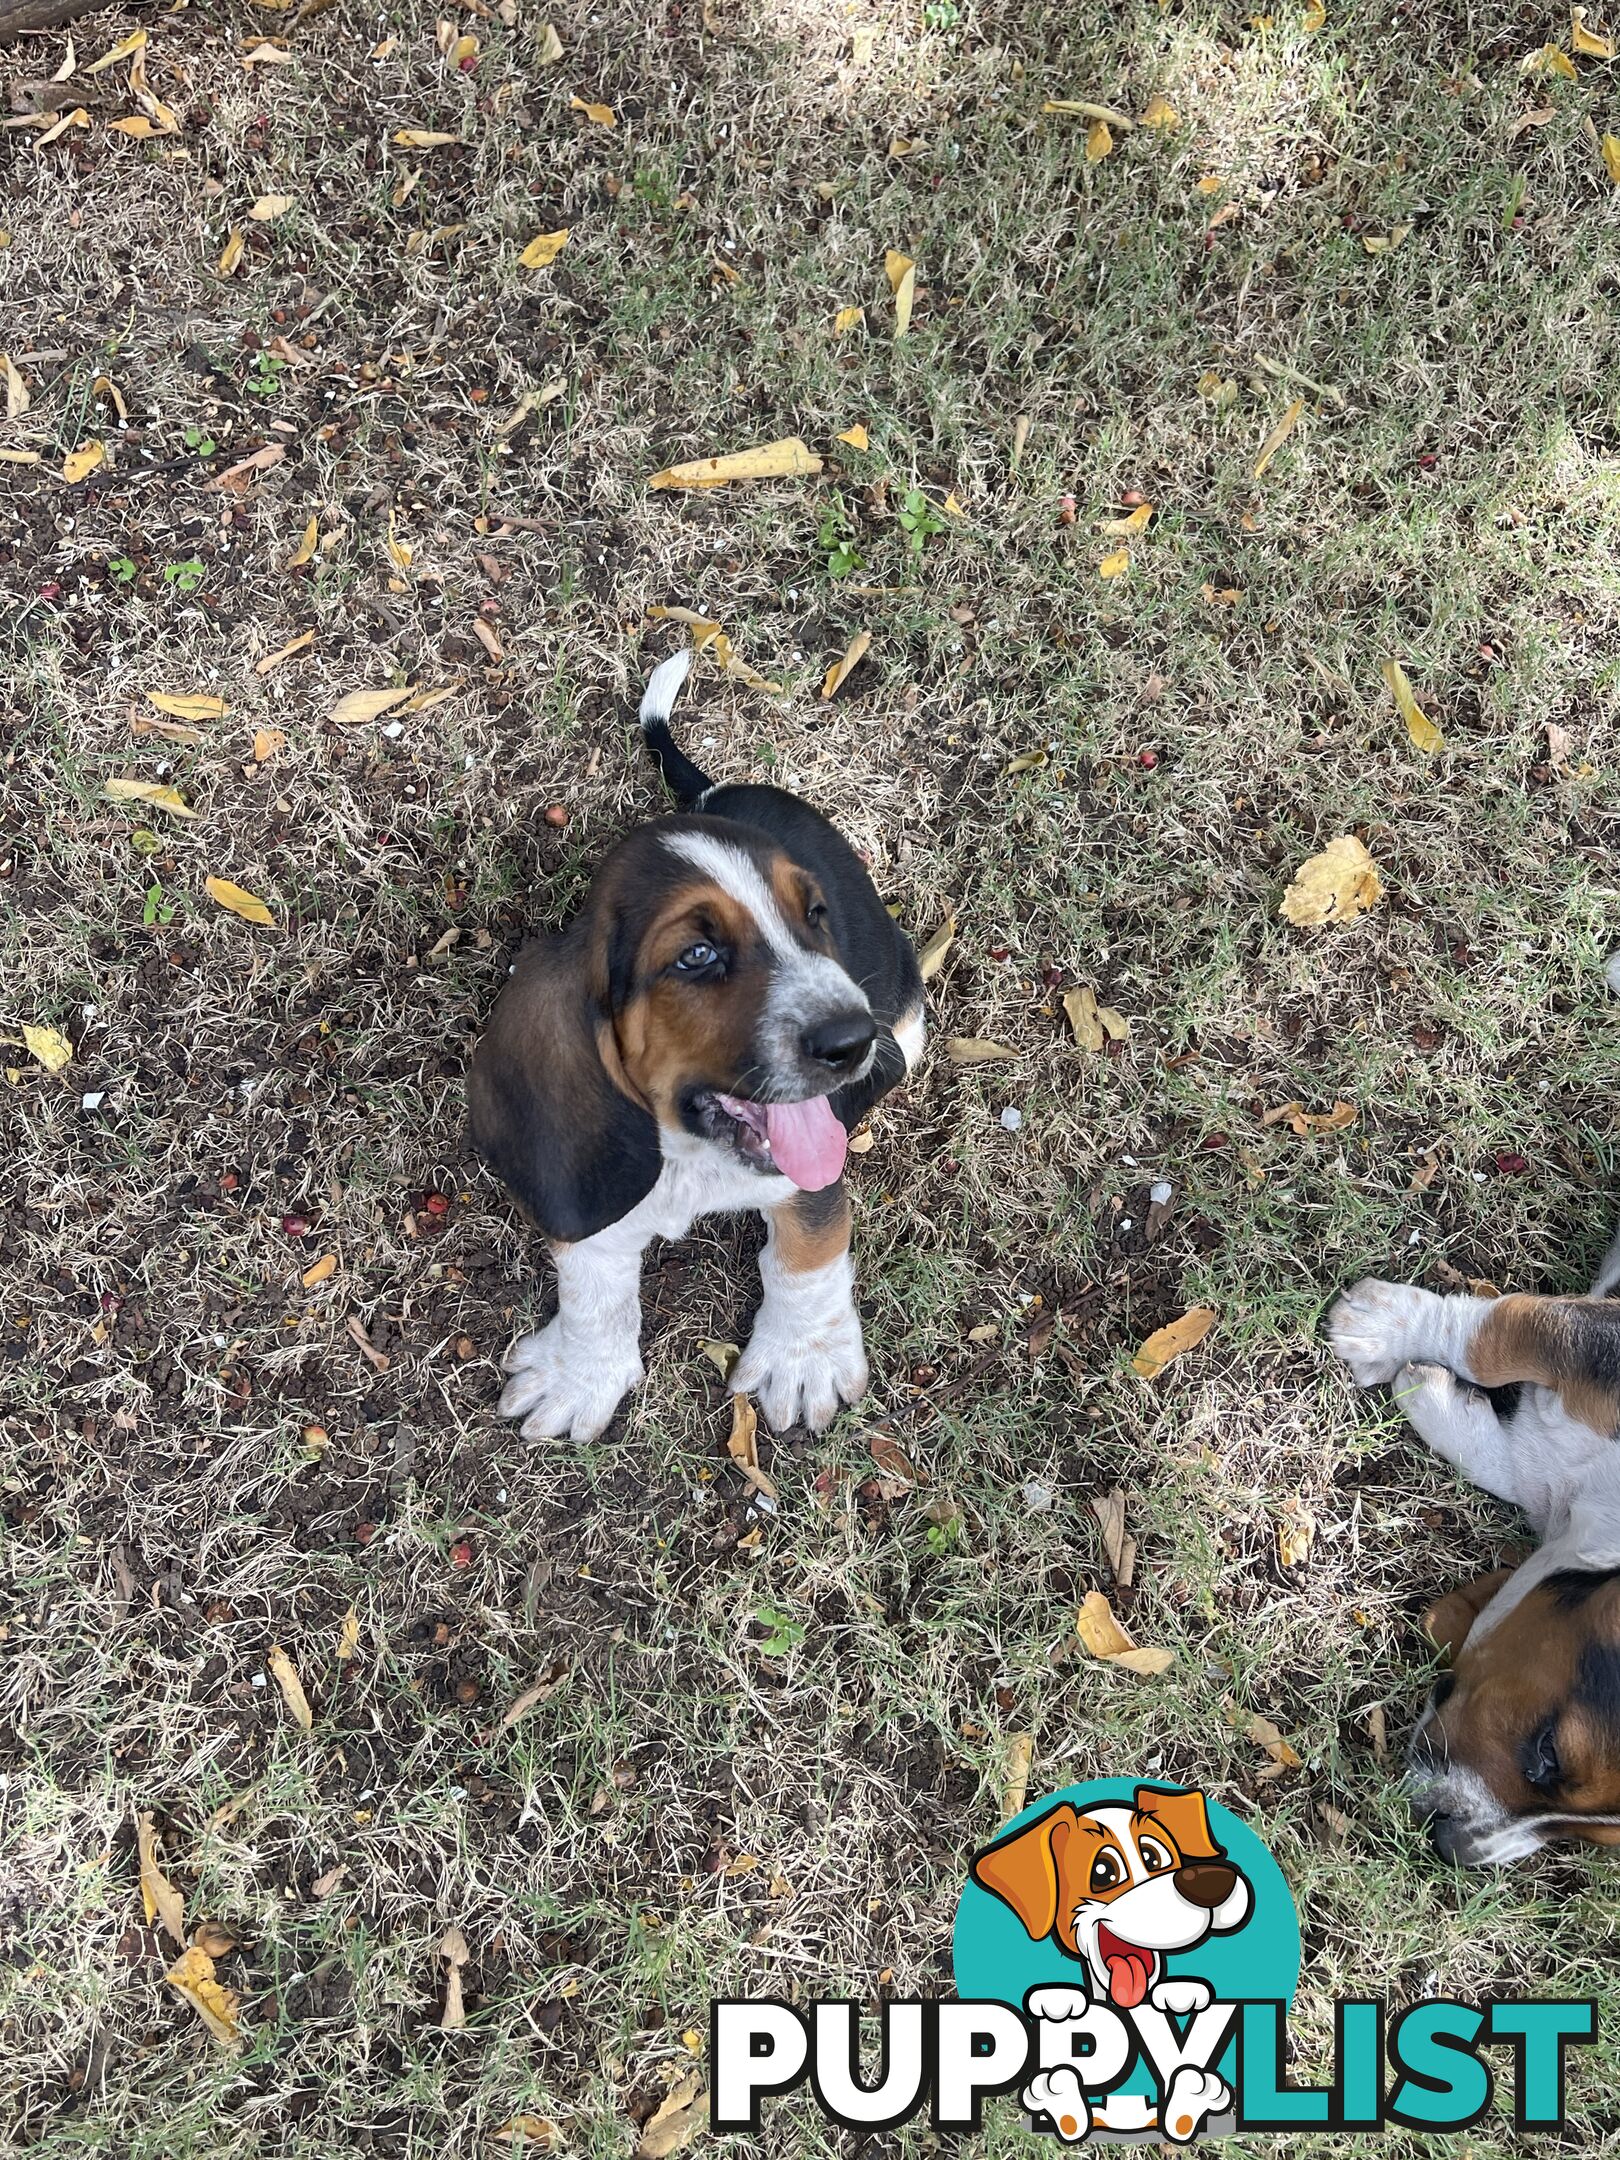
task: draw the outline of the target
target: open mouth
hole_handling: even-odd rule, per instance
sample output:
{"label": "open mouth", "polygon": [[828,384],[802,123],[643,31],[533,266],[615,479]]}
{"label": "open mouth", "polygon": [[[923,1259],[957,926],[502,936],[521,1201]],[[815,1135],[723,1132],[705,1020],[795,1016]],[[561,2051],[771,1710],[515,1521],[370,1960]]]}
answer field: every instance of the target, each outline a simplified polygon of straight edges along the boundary
{"label": "open mouth", "polygon": [[835,1183],[842,1173],[847,1153],[847,1134],[825,1095],[794,1103],[762,1103],[706,1089],[693,1102],[702,1131],[709,1137],[726,1140],[747,1163],[763,1172],[778,1171],[802,1190],[819,1191]]}
{"label": "open mouth", "polygon": [[1157,1951],[1124,1941],[1105,1924],[1099,1924],[1097,1936],[1097,1953],[1107,1972],[1109,1998],[1118,2008],[1134,2008],[1144,2000],[1161,1962]]}

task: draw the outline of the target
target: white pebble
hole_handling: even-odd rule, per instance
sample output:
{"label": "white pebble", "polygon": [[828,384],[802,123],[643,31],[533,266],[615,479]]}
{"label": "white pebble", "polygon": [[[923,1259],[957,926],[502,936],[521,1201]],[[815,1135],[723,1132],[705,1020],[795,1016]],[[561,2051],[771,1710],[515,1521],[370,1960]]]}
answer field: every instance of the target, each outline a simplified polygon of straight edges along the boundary
{"label": "white pebble", "polygon": [[81,1098],[81,1108],[86,1111],[94,1111],[100,1108],[105,1099],[105,1091],[98,1090],[84,1093]]}
{"label": "white pebble", "polygon": [[1011,1133],[1021,1129],[1024,1119],[1022,1111],[1014,1106],[1007,1106],[1000,1114],[1000,1123],[1003,1129]]}
{"label": "white pebble", "polygon": [[1158,1180],[1150,1188],[1150,1201],[1153,1205],[1160,1206],[1167,1205],[1173,1195],[1173,1186],[1168,1180]]}
{"label": "white pebble", "polygon": [[1027,1509],[1033,1512],[1048,1512],[1053,1505],[1054,1495],[1051,1487],[1040,1480],[1031,1480],[1022,1487],[1022,1498]]}

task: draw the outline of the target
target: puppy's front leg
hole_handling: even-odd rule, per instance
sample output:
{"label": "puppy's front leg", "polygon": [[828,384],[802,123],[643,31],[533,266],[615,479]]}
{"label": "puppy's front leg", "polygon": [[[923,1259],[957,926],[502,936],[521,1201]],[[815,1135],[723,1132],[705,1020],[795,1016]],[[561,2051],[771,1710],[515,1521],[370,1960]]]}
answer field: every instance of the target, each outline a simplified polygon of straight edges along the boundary
{"label": "puppy's front leg", "polygon": [[849,1245],[852,1209],[842,1182],[822,1191],[802,1194],[766,1213],[768,1232],[760,1263],[764,1297],[749,1344],[730,1376],[731,1390],[756,1395],[769,1425],[777,1431],[801,1421],[817,1432],[829,1423],[842,1404],[859,1400],[870,1377],[853,1297],[854,1277]]}
{"label": "puppy's front leg", "polygon": [[499,1405],[502,1415],[524,1418],[520,1433],[528,1441],[567,1434],[579,1443],[594,1438],[607,1426],[624,1394],[645,1377],[639,1350],[639,1273],[646,1240],[620,1224],[576,1244],[553,1246],[559,1289],[559,1313],[544,1329],[515,1340],[504,1362],[510,1375]]}

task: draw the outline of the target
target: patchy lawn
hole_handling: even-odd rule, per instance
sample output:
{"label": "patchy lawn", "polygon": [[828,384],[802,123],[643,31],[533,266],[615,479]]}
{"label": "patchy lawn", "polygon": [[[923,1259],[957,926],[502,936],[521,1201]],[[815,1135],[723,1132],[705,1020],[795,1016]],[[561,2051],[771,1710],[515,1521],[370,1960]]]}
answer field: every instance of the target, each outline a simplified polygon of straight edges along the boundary
{"label": "patchy lawn", "polygon": [[[1066,6],[559,5],[551,65],[539,7],[462,14],[477,64],[450,66],[425,11],[231,12],[204,0],[181,12],[86,17],[68,83],[60,32],[3,55],[13,115],[84,108],[87,124],[9,130],[3,332],[29,405],[0,430],[4,698],[4,1535],[1,2114],[13,2145],[51,2155],[465,2154],[532,2114],[574,2155],[617,2156],[700,2051],[711,1993],[902,1993],[942,1986],[966,1854],[999,1824],[1012,1735],[1034,1734],[1031,1792],[1113,1771],[1198,1780],[1262,1830],[1298,1892],[1307,1949],[1296,2071],[1322,2070],[1334,1993],[1596,1992],[1612,2012],[1614,1861],[1560,1852],[1501,1877],[1446,1874],[1407,1820],[1394,1777],[1429,1668],[1414,1616],[1520,1535],[1327,1364],[1317,1330],[1328,1293],[1364,1271],[1564,1290],[1590,1271],[1614,1210],[1616,1021],[1597,964],[1615,938],[1619,196],[1596,146],[1620,121],[1615,70],[1523,71],[1568,17],[1507,7],[1247,11],[1127,0],[1095,34]],[[463,1146],[460,1075],[514,945],[568,915],[603,847],[660,801],[628,720],[636,685],[677,634],[656,605],[707,612],[780,696],[702,664],[684,731],[723,777],[770,770],[841,818],[919,939],[955,915],[926,1068],[880,1110],[854,1178],[873,1392],[825,1436],[769,1446],[770,1515],[725,1455],[726,1398],[701,1344],[745,1338],[757,1230],[722,1220],[648,1262],[645,1390],[601,1443],[528,1450],[493,1418],[501,1350],[553,1295],[533,1242]],[[248,2046],[232,2058],[162,1980],[173,1949],[142,1920],[134,1819],[148,1809],[188,1913],[222,1925]],[[1275,912],[1297,863],[1352,830],[1382,867],[1385,899],[1354,925],[1306,935]],[[704,495],[648,493],[667,462],[796,433],[827,462],[818,477]],[[1073,1617],[1093,1587],[1176,1664],[1145,1682],[1087,1659]],[[1614,2030],[1571,2065],[1572,2150],[1615,2149]],[[1152,1385],[1129,1370],[1141,1339],[1197,1302],[1217,1325]],[[1133,1587],[1115,1585],[1090,1499],[1121,1487],[1140,1553]],[[796,2101],[768,2113],[764,2153],[854,2151]],[[1130,1020],[1128,1041],[1083,1053],[1061,1003],[1082,984]],[[1049,97],[1143,113],[1158,92],[1176,124],[1115,130],[1112,152]],[[1399,658],[1445,746],[1414,747],[1379,674]],[[440,2031],[449,1927],[466,1937],[465,2031]],[[447,697],[339,723],[341,696],[403,685]],[[148,107],[97,56],[143,24]],[[897,343],[885,251],[916,259],[911,333]],[[265,1665],[284,1646],[314,1706],[302,1733]],[[105,795],[116,778],[171,784],[196,817]],[[23,1024],[60,1031],[74,1060],[53,1076],[21,1046]],[[995,1038],[1014,1058],[958,1070],[944,1037]],[[863,628],[872,649],[832,703],[820,679]],[[1292,1101],[1354,1122],[1302,1135],[1265,1114]],[[210,899],[210,876],[262,898],[268,929]],[[162,715],[149,690],[223,699],[221,716]],[[1259,1714],[1303,1759],[1281,1776],[1248,1727]],[[1142,497],[1153,520],[1123,541],[1094,529]],[[1259,448],[1297,398],[1298,420],[1257,481]],[[1004,2107],[982,2149],[1029,2149]],[[567,226],[549,269],[519,250]],[[916,2129],[866,2152],[933,2150]]]}

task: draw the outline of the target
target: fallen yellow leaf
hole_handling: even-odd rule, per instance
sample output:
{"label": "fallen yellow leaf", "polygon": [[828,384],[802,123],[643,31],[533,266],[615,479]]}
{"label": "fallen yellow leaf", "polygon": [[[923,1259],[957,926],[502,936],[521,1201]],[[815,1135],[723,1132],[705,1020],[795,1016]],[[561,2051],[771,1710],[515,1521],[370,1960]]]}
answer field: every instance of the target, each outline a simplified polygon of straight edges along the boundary
{"label": "fallen yellow leaf", "polygon": [[328,1253],[323,1255],[304,1271],[301,1277],[302,1287],[313,1288],[330,1279],[336,1272],[338,1261],[336,1254]]}
{"label": "fallen yellow leaf", "polygon": [[155,1823],[151,1813],[143,1811],[137,1816],[137,1839],[140,1886],[147,1925],[158,1920],[182,1951],[185,1947],[185,1916],[184,1899],[165,1876],[158,1862]]}
{"label": "fallen yellow leaf", "polygon": [[105,456],[105,447],[98,439],[82,444],[69,454],[64,461],[62,478],[70,485],[79,483],[103,463]]}
{"label": "fallen yellow leaf", "polygon": [[1574,51],[1584,56],[1610,61],[1616,58],[1616,47],[1612,38],[1590,31],[1586,25],[1587,10],[1583,5],[1571,8],[1571,41]]}
{"label": "fallen yellow leaf", "polygon": [[836,312],[834,320],[835,335],[842,335],[864,322],[865,311],[863,306],[846,306]]}
{"label": "fallen yellow leaf", "polygon": [[318,541],[318,517],[311,516],[298,545],[282,567],[289,570],[304,566],[314,557]]}
{"label": "fallen yellow leaf", "polygon": [[490,2133],[493,2141],[514,2142],[521,2139],[539,2153],[548,2153],[558,2149],[562,2142],[562,2134],[554,2122],[531,2114],[519,2114],[507,2120]]}
{"label": "fallen yellow leaf", "polygon": [[1284,1121],[1296,1136],[1306,1136],[1313,1133],[1324,1134],[1346,1129],[1355,1122],[1358,1114],[1353,1104],[1337,1099],[1331,1109],[1325,1112],[1306,1112],[1302,1102],[1292,1101],[1267,1111],[1261,1119],[1261,1127],[1268,1128]]}
{"label": "fallen yellow leaf", "polygon": [[1155,1379],[1172,1360],[1204,1339],[1214,1324],[1216,1315],[1211,1307],[1194,1307],[1174,1321],[1153,1332],[1141,1346],[1132,1361],[1132,1370],[1144,1379]]}
{"label": "fallen yellow leaf", "polygon": [[829,700],[835,695],[866,653],[872,642],[872,634],[864,629],[855,636],[842,656],[828,670],[823,682],[821,696],[823,700]]}
{"label": "fallen yellow leaf", "polygon": [[1107,1037],[1098,1017],[1095,992],[1085,985],[1066,992],[1062,1002],[1077,1046],[1096,1054],[1104,1049]]}
{"label": "fallen yellow leaf", "polygon": [[918,964],[922,979],[925,983],[932,980],[940,971],[955,939],[957,925],[955,915],[950,915],[933,933],[917,954]]}
{"label": "fallen yellow leaf", "polygon": [[1084,1647],[1099,1660],[1123,1668],[1143,1677],[1154,1677],[1166,1671],[1174,1661],[1174,1653],[1166,1648],[1139,1648],[1118,1620],[1106,1596],[1101,1591],[1091,1591],[1085,1596],[1077,1613],[1076,1631]]}
{"label": "fallen yellow leaf", "polygon": [[448,132],[410,128],[405,128],[395,132],[391,140],[398,146],[416,149],[426,149],[451,145],[461,140],[457,135]]}
{"label": "fallen yellow leaf", "polygon": [[1612,133],[1604,133],[1600,143],[1600,153],[1609,178],[1615,185],[1620,186],[1620,137]]}
{"label": "fallen yellow leaf", "polygon": [[1296,1498],[1284,1503],[1276,1527],[1279,1562],[1285,1569],[1300,1565],[1309,1557],[1315,1538],[1315,1519],[1302,1500]]}
{"label": "fallen yellow leaf", "polygon": [[104,793],[107,798],[117,801],[139,802],[163,809],[175,817],[188,820],[195,819],[197,814],[173,787],[160,783],[118,778],[105,782]]}
{"label": "fallen yellow leaf", "polygon": [[859,451],[865,451],[869,446],[869,435],[865,426],[858,423],[838,434],[836,439]]}
{"label": "fallen yellow leaf", "polygon": [[22,1032],[25,1044],[31,1055],[52,1074],[59,1072],[72,1061],[72,1044],[57,1030],[24,1023]]}
{"label": "fallen yellow leaf", "polygon": [[1085,143],[1085,158],[1088,163],[1099,162],[1111,154],[1115,146],[1113,134],[1107,122],[1101,119],[1093,119],[1088,126]]}
{"label": "fallen yellow leaf", "polygon": [[1405,672],[1397,660],[1389,659],[1382,664],[1381,673],[1414,745],[1421,753],[1433,755],[1442,748],[1444,739],[1441,729],[1423,712]]}
{"label": "fallen yellow leaf", "polygon": [[295,198],[288,195],[268,194],[258,198],[247,213],[249,220],[262,223],[271,222],[283,215],[294,206]]}
{"label": "fallen yellow leaf", "polygon": [[707,2096],[699,2073],[693,2073],[675,2086],[645,2125],[635,2148],[635,2160],[664,2160],[707,2127],[705,2112]]}
{"label": "fallen yellow leaf", "polygon": [[1080,986],[1064,994],[1062,1003],[1078,1047],[1093,1052],[1102,1052],[1107,1041],[1124,1041],[1129,1039],[1130,1023],[1113,1008],[1099,1004],[1094,991],[1088,986]]}
{"label": "fallen yellow leaf", "polygon": [[1016,1058],[1018,1053],[1015,1049],[990,1039],[953,1037],[948,1039],[945,1046],[947,1055],[955,1065],[972,1066]]}
{"label": "fallen yellow leaf", "polygon": [[260,729],[255,731],[252,747],[254,762],[265,763],[286,745],[286,735],[278,729]]}
{"label": "fallen yellow leaf", "polygon": [[414,559],[413,549],[397,537],[394,508],[390,506],[387,535],[385,545],[388,556],[396,569],[402,572],[409,569]]}
{"label": "fallen yellow leaf", "polygon": [[340,1626],[339,1636],[335,1654],[339,1662],[347,1662],[356,1655],[360,1638],[360,1623],[355,1609],[351,1606],[347,1611]]}
{"label": "fallen yellow leaf", "polygon": [[669,467],[654,475],[648,484],[651,489],[701,489],[725,485],[732,482],[815,475],[821,472],[824,464],[798,437],[791,437],[744,451],[695,460]]}
{"label": "fallen yellow leaf", "polygon": [[1292,433],[1304,410],[1304,399],[1296,399],[1289,406],[1267,435],[1258,454],[1252,476],[1257,480],[1262,477],[1278,451]]}
{"label": "fallen yellow leaf", "polygon": [[1002,1826],[1007,1825],[1022,1811],[1027,1801],[1034,1742],[1030,1732],[1008,1734],[1006,1745],[1007,1753],[1001,1817]]}
{"label": "fallen yellow leaf", "polygon": [[1179,114],[1171,102],[1160,93],[1155,92],[1151,97],[1141,117],[1140,126],[1168,130],[1179,126]]}
{"label": "fallen yellow leaf", "polygon": [[1340,836],[1302,865],[1281,899],[1278,914],[1299,928],[1350,920],[1378,903],[1383,888],[1376,865],[1362,842],[1353,835]]}
{"label": "fallen yellow leaf", "polygon": [[376,690],[356,690],[345,695],[331,711],[330,720],[338,725],[349,725],[374,720],[413,696],[413,686]]}
{"label": "fallen yellow leaf", "polygon": [[147,690],[142,693],[154,708],[176,719],[195,721],[223,717],[229,709],[224,700],[211,694],[181,694]]}
{"label": "fallen yellow leaf", "polygon": [[26,413],[31,403],[31,398],[24,379],[9,354],[3,355],[6,392],[6,418],[10,420],[18,418]]}
{"label": "fallen yellow leaf", "polygon": [[538,234],[520,251],[519,262],[525,269],[538,269],[546,267],[555,261],[568,242],[571,228],[564,227],[552,232]]}
{"label": "fallen yellow leaf", "polygon": [[1099,122],[1124,132],[1130,131],[1134,125],[1129,116],[1115,109],[1084,100],[1062,98],[1045,100],[1041,112],[1049,114],[1066,114],[1085,118],[1089,121]]}
{"label": "fallen yellow leaf", "polygon": [[1306,34],[1313,35],[1319,32],[1326,24],[1326,14],[1325,0],[1310,0],[1303,13],[1301,26]]}
{"label": "fallen yellow leaf", "polygon": [[1144,501],[1123,518],[1107,519],[1098,522],[1094,529],[1100,534],[1111,537],[1121,537],[1133,535],[1145,529],[1153,514],[1154,506]]}
{"label": "fallen yellow leaf", "polygon": [[312,1731],[313,1715],[306,1695],[292,1661],[282,1647],[275,1644],[267,1655],[267,1664],[280,1689],[289,1711],[300,1728],[307,1733]]}
{"label": "fallen yellow leaf", "polygon": [[218,259],[217,270],[222,277],[230,277],[241,262],[245,247],[245,233],[241,227],[235,227],[230,231],[225,246]]}
{"label": "fallen yellow leaf", "polygon": [[885,269],[895,301],[895,341],[908,335],[915,295],[916,263],[911,257],[891,248],[885,252]]}
{"label": "fallen yellow leaf", "polygon": [[234,2051],[242,2045],[242,2037],[238,2022],[239,1998],[236,1992],[218,1983],[214,1959],[198,1946],[189,1948],[165,1978],[197,2012],[214,2038],[222,2045]]}
{"label": "fallen yellow leaf", "polygon": [[1256,1713],[1244,1713],[1229,1705],[1228,1714],[1229,1722],[1253,1743],[1263,1749],[1280,1769],[1298,1768],[1302,1759],[1286,1740],[1274,1722]]}
{"label": "fallen yellow leaf", "polygon": [[1578,73],[1570,56],[1554,44],[1548,43],[1520,63],[1520,74],[1553,75],[1571,81],[1578,81]]}
{"label": "fallen yellow leaf", "polygon": [[205,890],[218,904],[247,921],[257,925],[273,927],[275,920],[270,910],[260,898],[231,881],[210,875],[205,881]]}
{"label": "fallen yellow leaf", "polygon": [[291,657],[311,646],[316,636],[315,630],[309,630],[295,637],[282,647],[255,662],[255,673],[262,677],[267,676]]}
{"label": "fallen yellow leaf", "polygon": [[94,77],[108,68],[141,51],[147,43],[147,32],[143,29],[132,33],[120,41],[96,61],[87,65],[82,72],[89,77]]}
{"label": "fallen yellow leaf", "polygon": [[615,111],[608,105],[584,100],[576,94],[570,97],[570,109],[582,112],[593,124],[610,129],[618,126]]}
{"label": "fallen yellow leaf", "polygon": [[1131,558],[1129,548],[1121,547],[1109,554],[1097,565],[1097,575],[1105,581],[1117,578],[1128,570]]}
{"label": "fallen yellow leaf", "polygon": [[1206,195],[1212,195],[1220,191],[1224,185],[1223,177],[1214,173],[1208,173],[1199,178],[1196,184],[1197,192]]}

